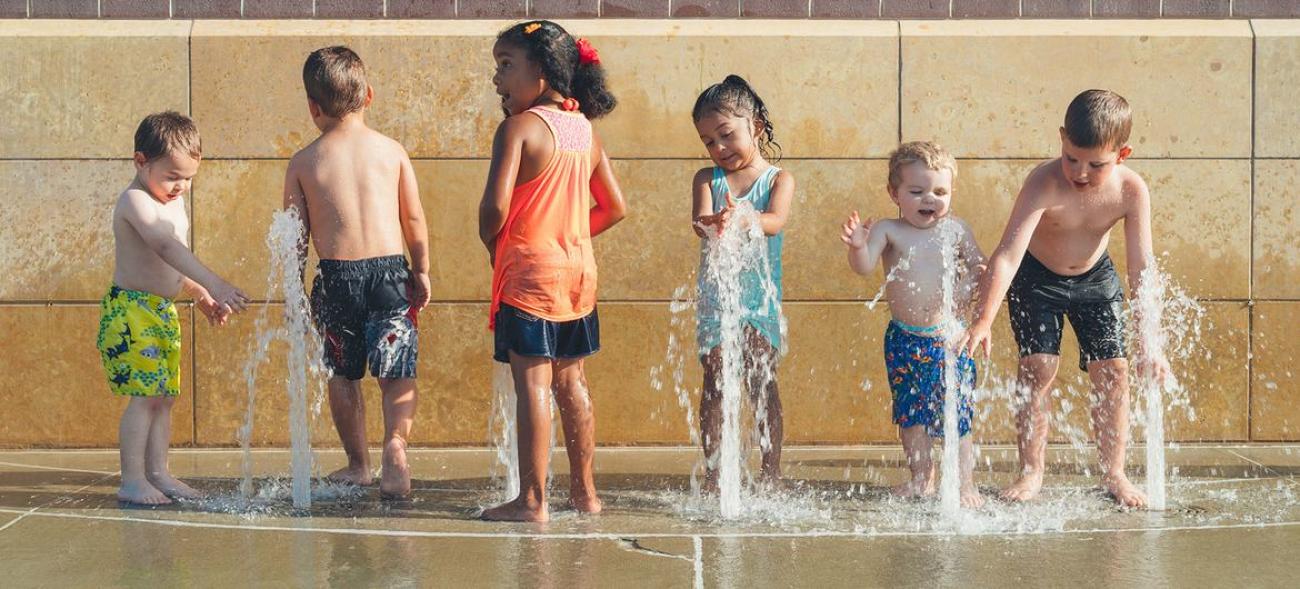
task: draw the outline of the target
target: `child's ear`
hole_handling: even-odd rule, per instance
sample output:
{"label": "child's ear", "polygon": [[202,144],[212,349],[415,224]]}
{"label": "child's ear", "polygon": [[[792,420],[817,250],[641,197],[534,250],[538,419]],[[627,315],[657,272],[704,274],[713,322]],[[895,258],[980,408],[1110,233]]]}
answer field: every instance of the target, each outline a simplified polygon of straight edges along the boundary
{"label": "child's ear", "polygon": [[1116,163],[1118,164],[1122,163],[1131,156],[1132,152],[1132,147],[1128,145],[1125,145],[1119,149]]}
{"label": "child's ear", "polygon": [[367,85],[364,102],[364,107],[368,108],[371,104],[373,100],[374,96],[374,92],[373,87],[368,84]]}
{"label": "child's ear", "polygon": [[1059,128],[1059,133],[1060,139],[1064,142],[1067,140],[1066,129],[1062,126],[1060,127]]}
{"label": "child's ear", "polygon": [[141,169],[147,164],[148,160],[142,152],[136,151],[133,155],[133,161],[137,170]]}
{"label": "child's ear", "polygon": [[309,112],[313,119],[318,118],[322,116],[323,112],[319,105],[312,99],[308,97],[307,101],[308,101]]}

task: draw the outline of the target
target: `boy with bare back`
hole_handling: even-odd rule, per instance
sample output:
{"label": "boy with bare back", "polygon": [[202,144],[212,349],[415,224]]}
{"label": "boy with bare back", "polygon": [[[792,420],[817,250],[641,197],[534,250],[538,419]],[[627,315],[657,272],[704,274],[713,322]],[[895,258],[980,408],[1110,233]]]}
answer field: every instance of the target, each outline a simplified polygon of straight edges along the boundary
{"label": "boy with bare back", "polygon": [[[1087,90],[1069,104],[1061,132],[1062,157],[1041,164],[1030,173],[1017,198],[1005,230],[981,282],[977,319],[961,342],[971,352],[980,347],[989,352],[991,324],[1005,294],[1008,298],[1010,318],[1021,356],[1016,387],[1020,396],[1017,423],[1021,469],[1017,480],[1001,494],[1010,501],[1032,500],[1039,494],[1043,481],[1048,434],[1050,389],[1057,372],[1064,317],[1068,317],[1081,346],[1080,367],[1088,372],[1092,385],[1092,416],[1106,491],[1123,507],[1145,507],[1147,497],[1125,476],[1124,465],[1129,423],[1129,374],[1125,342],[1124,297],[1119,278],[1107,252],[1109,231],[1123,220],[1130,296],[1141,289],[1141,273],[1153,260],[1149,192],[1143,180],[1123,163],[1133,151],[1127,143],[1131,127],[1131,110],[1125,99],[1110,90]],[[1138,376],[1164,380],[1169,367],[1138,350],[1135,355]],[[1136,321],[1159,319],[1135,316]]]}
{"label": "boy with bare back", "polygon": [[[297,209],[305,225],[304,257],[308,241],[313,243],[320,260],[311,295],[312,314],[324,341],[325,363],[332,373],[328,384],[331,412],[349,463],[329,476],[332,480],[366,486],[372,483],[360,383],[368,365],[382,392],[385,435],[380,488],[381,497],[400,498],[410,494],[410,475],[405,452],[416,406],[417,316],[430,299],[429,264],[427,229],[414,172],[407,153],[399,143],[365,126],[364,113],[374,97],[360,57],[347,47],[338,46],[319,49],[309,56],[302,70],[309,111],[321,135],[291,159],[285,176],[284,207]],[[410,268],[403,253],[404,244],[411,257]]]}
{"label": "boy with bare back", "polygon": [[121,486],[116,496],[124,503],[143,505],[170,504],[173,498],[194,499],[202,494],[169,474],[167,455],[171,434],[169,413],[180,390],[181,338],[179,317],[173,301],[181,294],[190,294],[211,324],[224,324],[231,313],[245,310],[248,297],[203,265],[188,248],[189,223],[184,198],[201,160],[200,136],[192,119],[171,111],[146,116],[136,131],[134,153],[135,179],[120,195],[111,215],[115,252],[113,284],[102,300],[97,343],[112,393],[131,397],[120,421]]}

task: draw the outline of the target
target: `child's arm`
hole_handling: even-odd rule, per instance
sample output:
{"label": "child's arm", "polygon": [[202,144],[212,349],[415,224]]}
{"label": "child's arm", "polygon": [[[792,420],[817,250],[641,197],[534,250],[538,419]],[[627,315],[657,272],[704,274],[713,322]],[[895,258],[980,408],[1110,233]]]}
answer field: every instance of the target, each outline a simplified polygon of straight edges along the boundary
{"label": "child's arm", "polygon": [[492,156],[487,182],[479,209],[479,237],[487,250],[490,258],[494,257],[497,236],[504,227],[519,169],[523,148],[523,120],[519,117],[510,117],[500,124],[493,141]]}
{"label": "child's arm", "polygon": [[242,291],[222,279],[200,262],[183,242],[176,238],[173,225],[159,218],[152,196],[140,190],[128,190],[124,195],[122,211],[123,218],[137,233],[152,251],[181,274],[201,284],[217,302],[235,312],[240,312],[246,309],[248,299]]}
{"label": "child's arm", "polygon": [[789,172],[781,169],[774,180],[768,210],[758,215],[761,227],[765,235],[774,236],[782,230],[787,220],[795,189],[795,180]]}
{"label": "child's arm", "polygon": [[593,157],[597,160],[589,183],[592,196],[596,204],[590,210],[589,225],[592,238],[599,235],[623,219],[626,214],[626,204],[608,158],[598,137],[593,132]]}
{"label": "child's arm", "polygon": [[299,271],[300,277],[305,276],[305,269],[307,261],[310,236],[310,229],[305,192],[298,177],[297,166],[297,157],[291,159],[286,171],[282,203],[285,210],[295,210],[303,227],[303,231],[298,243],[298,249]]}
{"label": "child's arm", "polygon": [[888,237],[885,223],[869,218],[863,223],[857,211],[853,211],[848,219],[842,226],[841,240],[848,246],[848,262],[851,269],[856,273],[862,275],[868,275],[873,271],[888,243]]}
{"label": "child's arm", "polygon": [[964,263],[967,274],[966,279],[976,284],[982,277],[987,268],[988,261],[976,240],[972,229],[966,221],[958,219],[963,231],[962,240],[959,246],[959,253]]}
{"label": "child's arm", "polygon": [[[1143,276],[1145,270],[1154,264],[1150,211],[1150,197],[1148,188],[1139,176],[1123,183],[1124,198],[1128,205],[1124,220],[1129,297],[1136,298],[1144,287]],[[1162,382],[1169,376],[1170,369],[1165,359],[1149,357],[1142,345],[1142,338],[1135,338],[1135,371],[1140,378],[1147,378]],[[1140,306],[1133,306],[1133,316],[1137,333],[1144,333],[1142,328],[1146,321],[1159,321],[1160,317],[1145,317]]]}
{"label": "child's arm", "polygon": [[1018,195],[1000,241],[989,260],[978,286],[978,301],[975,306],[976,312],[974,322],[960,340],[959,347],[973,355],[976,348],[982,348],[987,356],[991,350],[991,329],[993,321],[1014,276],[1022,261],[1030,240],[1045,209],[1040,185],[1042,181],[1035,178],[1039,170],[1035,170],[1026,181]]}
{"label": "child's arm", "polygon": [[399,219],[404,240],[411,259],[411,305],[417,311],[424,308],[428,303],[430,294],[428,232],[422,204],[420,199],[418,185],[412,165],[406,153],[399,145],[398,149],[401,156],[398,189]]}
{"label": "child's arm", "polygon": [[699,238],[706,238],[705,226],[719,224],[725,220],[726,208],[719,214],[713,214],[712,193],[710,185],[712,173],[711,169],[706,168],[697,171],[692,181],[692,228]]}

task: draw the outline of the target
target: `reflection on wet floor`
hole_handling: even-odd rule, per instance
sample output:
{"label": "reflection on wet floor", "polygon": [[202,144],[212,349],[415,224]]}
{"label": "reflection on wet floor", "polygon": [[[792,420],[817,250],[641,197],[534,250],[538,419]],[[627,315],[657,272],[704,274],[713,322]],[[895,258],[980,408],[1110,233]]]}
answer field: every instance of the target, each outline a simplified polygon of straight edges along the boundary
{"label": "reflection on wet floor", "polygon": [[[116,452],[0,451],[0,553],[15,555],[17,585],[40,585],[49,580],[117,585],[270,583],[275,581],[314,585],[523,585],[664,585],[878,584],[1024,580],[1067,583],[1094,579],[1124,584],[1181,578],[1198,583],[1238,578],[1244,562],[1259,586],[1292,577],[1288,547],[1300,543],[1300,446],[1185,446],[1170,451],[1169,509],[1163,512],[1121,511],[1098,488],[1090,449],[1053,448],[1047,490],[1039,501],[1021,505],[992,501],[952,522],[940,516],[937,501],[898,500],[886,490],[903,475],[904,464],[896,447],[787,449],[787,488],[777,493],[749,497],[739,519],[719,521],[715,499],[690,493],[695,449],[601,449],[597,462],[606,512],[593,518],[561,509],[566,497],[562,476],[553,496],[554,521],[546,525],[484,523],[475,519],[480,509],[498,498],[487,450],[413,450],[414,494],[408,502],[381,502],[376,488],[357,488],[316,481],[310,512],[295,512],[289,498],[287,451],[255,451],[256,494],[250,503],[239,496],[240,460],[237,451],[179,450],[172,457],[172,470],[209,494],[206,499],[153,509],[123,509],[116,500]],[[976,478],[990,500],[1016,469],[1014,448],[984,448]],[[335,451],[317,452],[317,472],[328,471],[342,456]],[[1143,468],[1137,464],[1130,471],[1140,482]]]}

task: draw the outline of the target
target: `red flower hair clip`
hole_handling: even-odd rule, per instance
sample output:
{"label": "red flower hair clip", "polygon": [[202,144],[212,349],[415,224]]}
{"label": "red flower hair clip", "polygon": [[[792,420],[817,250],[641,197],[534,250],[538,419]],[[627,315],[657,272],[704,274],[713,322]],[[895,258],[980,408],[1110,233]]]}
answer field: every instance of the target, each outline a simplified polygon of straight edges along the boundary
{"label": "red flower hair clip", "polygon": [[580,63],[584,65],[592,64],[600,65],[600,60],[599,55],[595,48],[584,38],[579,38],[576,42],[580,58]]}

